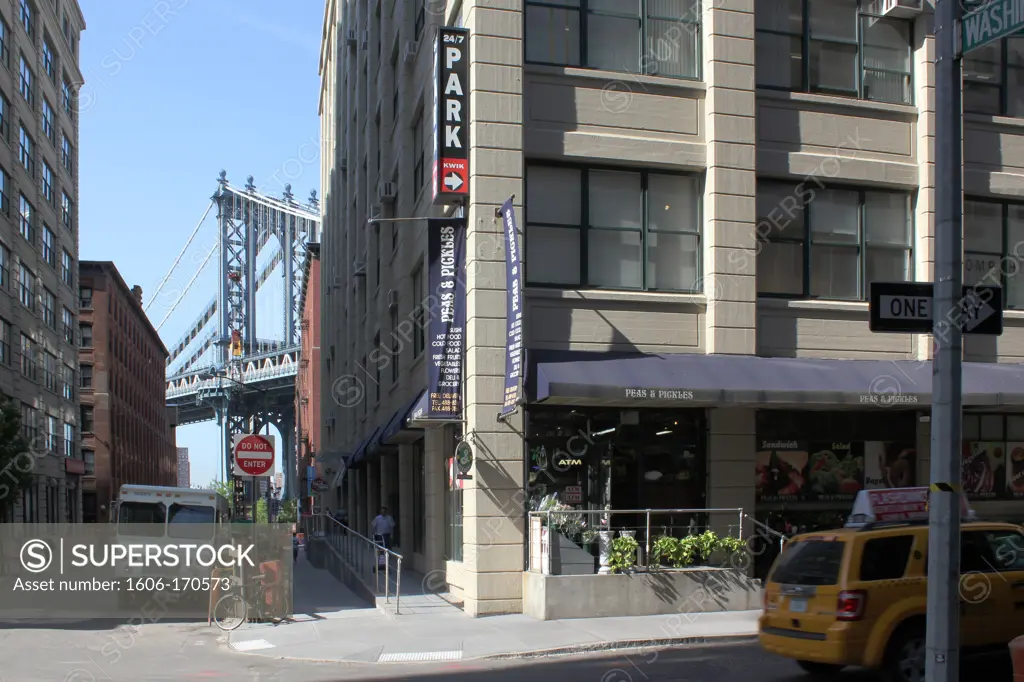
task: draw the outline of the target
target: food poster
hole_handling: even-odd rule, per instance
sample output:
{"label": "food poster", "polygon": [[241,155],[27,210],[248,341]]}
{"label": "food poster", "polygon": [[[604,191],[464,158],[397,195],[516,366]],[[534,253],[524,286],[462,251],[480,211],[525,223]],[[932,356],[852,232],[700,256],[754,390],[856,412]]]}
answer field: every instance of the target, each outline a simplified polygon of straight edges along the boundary
{"label": "food poster", "polygon": [[1024,442],[1011,442],[1006,444],[1006,451],[1008,454],[1008,460],[1006,465],[1007,475],[1007,489],[1009,496],[1017,498],[1024,498]]}
{"label": "food poster", "polygon": [[963,491],[969,499],[989,499],[1003,496],[1003,483],[1006,479],[1006,444],[999,442],[963,442],[961,471]]}
{"label": "food poster", "polygon": [[812,443],[807,468],[807,482],[804,493],[804,498],[810,500],[832,501],[837,500],[852,500],[863,487],[864,471],[864,444],[860,442],[832,442]]}
{"label": "food poster", "polygon": [[902,488],[916,486],[916,448],[913,444],[891,441],[872,441],[864,443],[864,488],[869,489]]}
{"label": "food poster", "polygon": [[782,501],[801,501],[806,481],[806,472],[808,461],[808,450],[805,444],[795,441],[762,441],[757,456],[756,487],[758,499],[765,502]]}

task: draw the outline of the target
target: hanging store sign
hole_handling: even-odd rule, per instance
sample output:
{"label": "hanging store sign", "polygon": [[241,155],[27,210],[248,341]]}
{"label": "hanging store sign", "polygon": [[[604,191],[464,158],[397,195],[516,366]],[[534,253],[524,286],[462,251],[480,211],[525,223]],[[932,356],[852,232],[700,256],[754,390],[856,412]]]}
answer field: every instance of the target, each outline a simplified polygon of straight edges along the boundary
{"label": "hanging store sign", "polygon": [[459,420],[462,414],[463,360],[465,346],[466,300],[464,275],[466,239],[466,224],[463,218],[430,219],[428,226],[429,279],[430,304],[427,333],[428,369],[428,406],[424,419]]}
{"label": "hanging store sign", "polygon": [[469,33],[467,29],[448,27],[439,27],[434,46],[434,150],[432,182],[434,204],[443,204],[467,197],[469,192]]}
{"label": "hanging store sign", "polygon": [[505,235],[505,247],[507,304],[506,309],[506,354],[504,396],[501,415],[510,414],[516,407],[521,399],[522,323],[522,273],[517,224],[512,198],[510,197],[501,208],[499,214],[501,218]]}
{"label": "hanging store sign", "polygon": [[468,441],[461,441],[457,446],[455,452],[455,460],[458,470],[458,478],[463,480],[471,478],[470,473],[472,466],[474,457],[472,447]]}

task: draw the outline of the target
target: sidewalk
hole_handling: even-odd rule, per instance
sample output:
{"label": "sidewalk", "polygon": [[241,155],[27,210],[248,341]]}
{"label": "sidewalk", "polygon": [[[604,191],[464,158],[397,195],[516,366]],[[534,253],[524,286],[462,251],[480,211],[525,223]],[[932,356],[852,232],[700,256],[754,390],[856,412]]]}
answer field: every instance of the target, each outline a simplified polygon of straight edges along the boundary
{"label": "sidewalk", "polygon": [[752,641],[756,634],[759,611],[542,621],[520,614],[475,619],[452,607],[395,616],[386,614],[357,597],[326,571],[313,568],[301,559],[296,568],[295,621],[275,625],[250,623],[229,634],[230,647],[235,651],[278,658],[333,662],[375,663],[466,660],[481,658],[519,658],[633,647]]}

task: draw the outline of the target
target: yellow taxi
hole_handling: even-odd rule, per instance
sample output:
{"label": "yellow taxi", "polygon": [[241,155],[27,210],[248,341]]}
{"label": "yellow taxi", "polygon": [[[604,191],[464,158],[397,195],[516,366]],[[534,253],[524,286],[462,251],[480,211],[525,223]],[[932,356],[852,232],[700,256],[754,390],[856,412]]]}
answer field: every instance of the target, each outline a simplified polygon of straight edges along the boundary
{"label": "yellow taxi", "polygon": [[[825,678],[850,665],[878,670],[885,682],[924,682],[924,662],[927,589],[927,488],[908,488],[860,492],[848,526],[834,531],[808,533],[791,538],[774,565],[764,588],[764,611],[759,621],[759,639],[763,650],[795,660],[807,673]],[[1024,535],[1020,526],[1007,523],[973,521],[965,502],[961,539],[960,640],[962,649],[969,651],[996,648],[1005,652],[1008,642],[1024,633]]]}

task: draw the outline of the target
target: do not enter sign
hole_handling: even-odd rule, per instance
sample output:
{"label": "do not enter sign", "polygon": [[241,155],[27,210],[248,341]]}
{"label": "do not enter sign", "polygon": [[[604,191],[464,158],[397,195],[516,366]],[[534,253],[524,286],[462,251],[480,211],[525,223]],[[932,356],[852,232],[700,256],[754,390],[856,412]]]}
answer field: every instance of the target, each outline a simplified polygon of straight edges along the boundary
{"label": "do not enter sign", "polygon": [[233,439],[234,471],[235,475],[261,477],[270,476],[274,470],[275,444],[274,435],[250,434],[234,434]]}

